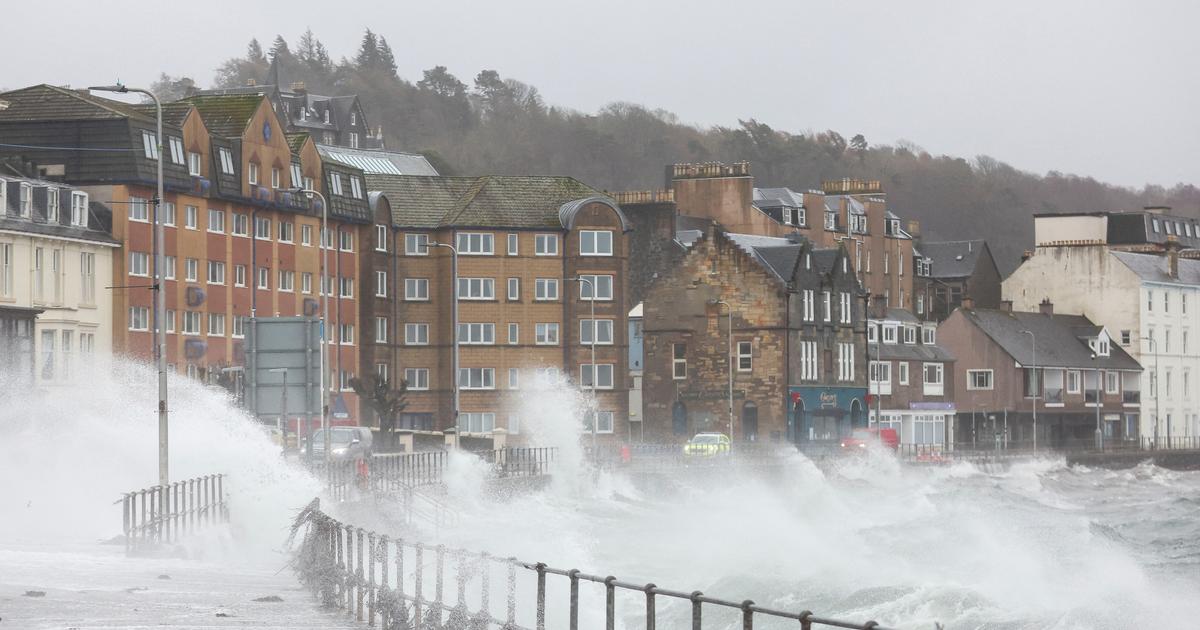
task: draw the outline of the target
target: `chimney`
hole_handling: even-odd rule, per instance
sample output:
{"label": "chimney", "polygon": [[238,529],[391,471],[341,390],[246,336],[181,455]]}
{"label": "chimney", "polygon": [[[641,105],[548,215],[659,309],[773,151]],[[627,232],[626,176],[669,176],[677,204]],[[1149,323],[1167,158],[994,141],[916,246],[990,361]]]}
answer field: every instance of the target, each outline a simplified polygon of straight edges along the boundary
{"label": "chimney", "polygon": [[1043,315],[1049,316],[1053,316],[1054,313],[1053,304],[1048,297],[1043,299],[1039,306],[1039,312]]}
{"label": "chimney", "polygon": [[1168,265],[1168,274],[1170,278],[1178,279],[1179,254],[1180,246],[1177,236],[1173,235],[1168,235],[1166,245],[1166,253]]}
{"label": "chimney", "polygon": [[292,91],[298,94],[306,94],[306,84],[302,81],[298,81],[292,83],[290,87]]}
{"label": "chimney", "polygon": [[965,310],[971,311],[975,310],[975,302],[973,298],[969,296],[964,295],[961,301],[961,307]]}
{"label": "chimney", "polygon": [[1013,304],[1012,300],[1001,300],[1000,305],[1000,311],[1008,313],[1012,313],[1013,308]]}
{"label": "chimney", "polygon": [[1024,250],[1021,257],[1022,262],[1028,261],[1034,254],[1033,250]]}
{"label": "chimney", "polygon": [[1151,214],[1162,215],[1170,211],[1172,207],[1163,205],[1151,205],[1147,206],[1143,206],[1143,210]]}
{"label": "chimney", "polygon": [[246,80],[246,86],[251,87],[257,86],[256,85],[256,80],[252,78],[250,78]]}
{"label": "chimney", "polygon": [[909,220],[907,223],[907,230],[910,235],[915,239],[920,239],[920,221],[916,220]]}
{"label": "chimney", "polygon": [[879,320],[885,319],[887,315],[887,298],[883,295],[872,295],[870,299],[871,301],[871,318]]}

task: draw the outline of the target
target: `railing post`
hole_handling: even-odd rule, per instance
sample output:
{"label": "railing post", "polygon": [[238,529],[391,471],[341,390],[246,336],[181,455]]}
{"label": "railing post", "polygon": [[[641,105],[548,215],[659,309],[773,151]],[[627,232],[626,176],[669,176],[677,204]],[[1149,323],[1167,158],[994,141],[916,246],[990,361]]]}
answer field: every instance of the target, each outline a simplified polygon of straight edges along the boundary
{"label": "railing post", "polygon": [[[380,564],[380,591],[386,593],[389,587],[388,536],[385,534],[380,536],[379,541],[379,552],[378,557]],[[381,610],[380,619],[380,625],[385,628],[389,626],[389,619],[388,615],[389,609],[387,606],[380,606]]]}
{"label": "railing post", "polygon": [[506,627],[511,627],[515,626],[516,595],[516,559],[510,557],[507,562],[507,591],[506,602],[507,606],[506,615]]}
{"label": "railing post", "polygon": [[690,596],[690,599],[692,603],[692,630],[702,630],[702,603],[700,599],[702,596],[702,591],[693,591]]}
{"label": "railing post", "polygon": [[485,552],[480,555],[481,579],[481,603],[480,610],[490,618],[490,556]]}
{"label": "railing post", "polygon": [[579,571],[576,569],[571,569],[568,573],[570,584],[570,594],[569,627],[570,630],[578,630],[578,619],[579,609],[578,602],[579,580],[578,575]]}
{"label": "railing post", "polygon": [[361,528],[355,528],[356,539],[355,556],[356,557],[354,578],[356,587],[355,598],[355,616],[357,621],[362,621],[364,617],[364,601],[365,597],[364,588],[365,583],[364,568],[364,530]]}
{"label": "railing post", "polygon": [[368,607],[368,626],[374,626],[376,610],[376,585],[375,580],[376,548],[376,536],[373,531],[369,531],[367,535],[367,540],[368,560],[367,571],[368,581],[367,585]]}
{"label": "railing post", "polygon": [[413,627],[419,629],[422,619],[422,586],[423,548],[420,542],[414,544],[415,554],[415,589]]}
{"label": "railing post", "polygon": [[604,581],[606,589],[606,630],[614,630],[615,622],[615,585],[616,577],[611,575],[606,577]]}
{"label": "railing post", "polygon": [[746,600],[741,603],[741,608],[743,612],[743,630],[753,630],[753,608],[754,602],[751,600]]}
{"label": "railing post", "polygon": [[536,630],[545,630],[546,579],[546,565],[543,563],[538,563],[535,567],[537,574],[536,614]]}
{"label": "railing post", "polygon": [[443,615],[443,596],[444,558],[445,548],[443,544],[436,547],[435,584],[435,601],[431,603],[431,608],[436,611],[437,617],[436,622],[440,626]]}
{"label": "railing post", "polygon": [[656,610],[655,595],[656,585],[652,583],[648,583],[643,589],[646,595],[646,630],[655,630],[656,618]]}
{"label": "railing post", "polygon": [[813,613],[808,610],[803,610],[799,616],[800,620],[801,630],[812,630],[812,623],[810,619]]}

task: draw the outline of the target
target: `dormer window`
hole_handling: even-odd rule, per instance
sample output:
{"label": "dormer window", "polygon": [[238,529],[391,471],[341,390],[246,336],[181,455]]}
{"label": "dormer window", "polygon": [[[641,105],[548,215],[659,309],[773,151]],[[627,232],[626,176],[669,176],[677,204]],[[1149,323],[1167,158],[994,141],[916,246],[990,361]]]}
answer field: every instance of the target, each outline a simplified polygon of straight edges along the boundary
{"label": "dormer window", "polygon": [[353,126],[357,124],[357,117],[356,112],[352,111],[350,115],[350,125]]}
{"label": "dormer window", "polygon": [[922,333],[922,344],[927,345],[934,345],[936,342],[936,327],[931,325],[923,326]]}
{"label": "dormer window", "polygon": [[916,326],[904,326],[904,336],[903,340],[904,344],[912,345],[916,344],[917,338],[916,330]]}
{"label": "dormer window", "polygon": [[23,182],[20,186],[19,209],[18,207],[20,217],[30,218],[32,209],[32,185]]}
{"label": "dormer window", "polygon": [[154,133],[147,131],[142,131],[144,154],[147,159],[157,159],[158,155],[158,147],[156,135]]}
{"label": "dormer window", "polygon": [[179,165],[183,165],[185,162],[185,153],[182,139],[177,137],[169,137],[169,144],[171,151],[172,162]]}
{"label": "dormer window", "polygon": [[362,199],[362,184],[360,179],[356,176],[352,176],[348,179],[350,179],[351,189],[351,196],[356,199]]}
{"label": "dormer window", "polygon": [[884,324],[882,328],[882,339],[884,344],[896,344],[897,342],[898,326],[894,324]]}
{"label": "dormer window", "polygon": [[300,116],[301,120],[306,121],[308,117],[308,111],[306,107],[301,107],[300,110]]}
{"label": "dormer window", "polygon": [[291,166],[291,180],[292,186],[299,186],[302,180],[302,175],[301,168],[300,164],[292,163]]}
{"label": "dormer window", "polygon": [[828,210],[825,214],[825,222],[824,226],[826,230],[837,230],[837,213]]}
{"label": "dormer window", "polygon": [[335,172],[330,174],[330,190],[333,195],[343,195],[341,174]]}
{"label": "dormer window", "polygon": [[349,144],[351,148],[359,148],[359,138],[357,132],[351,132],[347,135],[349,135]]}
{"label": "dormer window", "polygon": [[195,152],[189,152],[187,155],[189,175],[197,177],[201,175],[201,157],[199,153]]}
{"label": "dormer window", "polygon": [[1109,341],[1106,337],[1102,336],[1092,340],[1089,344],[1097,356],[1106,357],[1110,356],[1110,345]]}
{"label": "dormer window", "polygon": [[72,191],[71,196],[71,225],[81,227],[87,227],[88,209],[88,193],[80,191]]}
{"label": "dormer window", "polygon": [[330,124],[330,110],[325,108],[324,113],[324,123],[326,124]]}
{"label": "dormer window", "polygon": [[878,329],[879,325],[876,323],[869,323],[867,328],[868,332],[868,343],[877,343],[878,339]]}
{"label": "dormer window", "polygon": [[59,223],[59,190],[56,188],[47,188],[47,197],[46,218],[48,223]]}
{"label": "dormer window", "polygon": [[230,175],[234,175],[234,165],[231,151],[227,148],[219,148],[218,151],[221,164],[221,169],[223,174]]}

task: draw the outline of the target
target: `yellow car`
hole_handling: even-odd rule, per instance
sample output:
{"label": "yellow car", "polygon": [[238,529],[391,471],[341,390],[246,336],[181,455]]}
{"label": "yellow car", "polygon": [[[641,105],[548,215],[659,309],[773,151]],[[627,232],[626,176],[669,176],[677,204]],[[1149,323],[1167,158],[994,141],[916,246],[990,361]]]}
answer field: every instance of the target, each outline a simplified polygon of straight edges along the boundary
{"label": "yellow car", "polygon": [[698,433],[683,446],[683,454],[686,456],[713,456],[729,452],[731,444],[729,437],[720,433]]}

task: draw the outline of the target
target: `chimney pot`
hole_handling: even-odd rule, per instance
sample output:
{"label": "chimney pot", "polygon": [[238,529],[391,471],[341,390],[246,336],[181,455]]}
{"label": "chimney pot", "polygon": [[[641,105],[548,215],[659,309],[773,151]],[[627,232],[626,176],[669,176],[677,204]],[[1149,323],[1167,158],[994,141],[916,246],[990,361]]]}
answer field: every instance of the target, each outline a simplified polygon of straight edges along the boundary
{"label": "chimney pot", "polygon": [[1051,316],[1054,314],[1053,304],[1048,298],[1044,298],[1039,305],[1039,311],[1042,315]]}
{"label": "chimney pot", "polygon": [[251,87],[256,86],[256,80],[252,78],[246,80],[246,86],[247,86]]}

